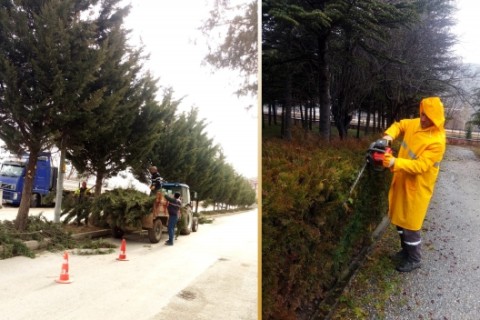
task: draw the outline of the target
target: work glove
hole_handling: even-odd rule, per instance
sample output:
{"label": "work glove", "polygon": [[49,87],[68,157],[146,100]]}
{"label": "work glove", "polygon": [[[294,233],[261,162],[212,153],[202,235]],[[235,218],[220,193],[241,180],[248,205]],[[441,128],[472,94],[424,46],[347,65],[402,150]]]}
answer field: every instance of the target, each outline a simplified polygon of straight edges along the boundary
{"label": "work glove", "polygon": [[394,138],[388,135],[385,135],[384,134],[383,139],[387,140],[388,146],[390,147],[392,143],[393,139]]}
{"label": "work glove", "polygon": [[385,168],[389,168],[393,166],[395,162],[396,158],[391,154],[393,153],[385,153],[384,156],[382,164]]}

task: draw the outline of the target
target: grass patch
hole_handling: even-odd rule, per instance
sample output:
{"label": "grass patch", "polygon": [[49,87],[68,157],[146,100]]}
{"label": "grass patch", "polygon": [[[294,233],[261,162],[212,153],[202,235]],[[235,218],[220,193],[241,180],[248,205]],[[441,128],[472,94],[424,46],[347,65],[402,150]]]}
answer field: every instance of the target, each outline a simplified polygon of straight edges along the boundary
{"label": "grass patch", "polygon": [[77,248],[74,252],[74,254],[81,255],[91,255],[108,254],[113,253],[117,245],[103,239],[92,240],[90,239],[85,239],[78,244]]}
{"label": "grass patch", "polygon": [[199,224],[209,224],[213,223],[214,219],[212,219],[205,217],[199,217],[199,221],[198,219]]}
{"label": "grass patch", "polygon": [[109,248],[100,248],[96,249],[78,249],[73,252],[74,254],[79,255],[101,255],[110,254],[114,252],[116,250]]}
{"label": "grass patch", "polygon": [[401,279],[400,275],[395,269],[395,265],[390,256],[399,250],[399,241],[397,233],[393,226],[390,226],[378,241],[372,251],[366,258],[363,265],[359,269],[343,292],[335,309],[331,318],[335,320],[346,319],[384,319],[386,305],[391,296],[397,293]]}
{"label": "grass patch", "polygon": [[211,215],[215,215],[233,213],[247,211],[252,210],[252,207],[243,207],[245,208],[226,209],[219,210],[201,211],[201,213],[194,213],[194,216],[200,217],[202,215],[207,215],[207,216]]}
{"label": "grass patch", "polygon": [[194,217],[198,217],[199,224],[209,224],[213,223],[214,219],[213,218],[209,218],[209,216],[214,216],[224,214],[235,213],[252,210],[252,207],[244,207],[242,208],[238,208],[226,210],[219,210],[203,211],[200,213],[194,213]]}

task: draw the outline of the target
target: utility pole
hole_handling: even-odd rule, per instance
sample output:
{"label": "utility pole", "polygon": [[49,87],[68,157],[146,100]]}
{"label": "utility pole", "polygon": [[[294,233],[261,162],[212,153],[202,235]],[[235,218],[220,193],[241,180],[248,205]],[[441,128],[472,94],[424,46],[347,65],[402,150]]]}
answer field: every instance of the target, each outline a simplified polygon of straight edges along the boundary
{"label": "utility pole", "polygon": [[58,170],[57,184],[56,193],[55,203],[54,218],[54,222],[56,223],[60,222],[60,218],[62,202],[63,194],[63,183],[66,165],[65,167],[65,149],[63,145],[63,138],[61,144],[60,149],[60,162]]}

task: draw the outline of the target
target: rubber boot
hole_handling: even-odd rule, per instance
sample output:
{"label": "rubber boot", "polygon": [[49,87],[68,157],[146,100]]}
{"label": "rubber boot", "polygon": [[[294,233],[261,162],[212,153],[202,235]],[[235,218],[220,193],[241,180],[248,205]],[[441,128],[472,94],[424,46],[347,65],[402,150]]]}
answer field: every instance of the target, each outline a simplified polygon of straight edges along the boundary
{"label": "rubber boot", "polygon": [[397,271],[404,272],[410,272],[416,269],[421,267],[421,244],[419,244],[414,246],[405,244],[405,247],[408,254],[408,258],[405,260],[399,263],[399,264],[396,268]]}
{"label": "rubber boot", "polygon": [[400,263],[408,259],[408,252],[406,246],[407,246],[404,241],[404,238],[403,229],[399,227],[397,227],[397,231],[399,235],[400,239],[401,249],[392,256],[392,260],[393,260]]}

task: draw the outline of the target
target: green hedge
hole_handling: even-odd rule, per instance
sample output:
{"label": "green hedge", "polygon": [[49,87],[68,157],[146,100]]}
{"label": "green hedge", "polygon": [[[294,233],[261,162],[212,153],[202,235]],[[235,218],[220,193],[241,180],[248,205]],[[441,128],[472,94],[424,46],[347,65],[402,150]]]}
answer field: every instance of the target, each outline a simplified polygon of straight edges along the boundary
{"label": "green hedge", "polygon": [[370,141],[350,140],[346,142],[337,141],[324,146],[317,141],[305,139],[288,142],[269,138],[262,143],[262,305],[263,319],[297,319],[311,312],[325,297],[328,292],[334,287],[342,273],[363,248],[370,243],[371,234],[387,211],[387,194],[391,175],[388,171],[380,172],[366,171],[351,197],[348,197],[349,190],[365,160],[365,153]]}

